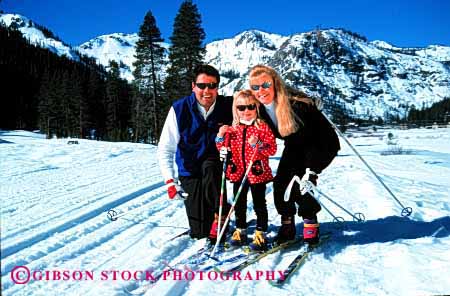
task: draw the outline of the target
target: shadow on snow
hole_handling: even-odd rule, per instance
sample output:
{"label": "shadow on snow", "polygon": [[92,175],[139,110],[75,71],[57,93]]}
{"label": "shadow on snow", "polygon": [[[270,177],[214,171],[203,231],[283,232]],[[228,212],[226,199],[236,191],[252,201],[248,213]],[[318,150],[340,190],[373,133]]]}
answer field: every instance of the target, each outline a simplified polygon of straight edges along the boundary
{"label": "shadow on snow", "polygon": [[320,249],[327,257],[332,256],[349,246],[356,245],[362,245],[374,243],[383,243],[406,239],[416,239],[426,237],[442,238],[450,235],[450,216],[441,217],[429,222],[410,220],[412,219],[396,216],[390,216],[381,219],[362,222],[345,222],[344,226],[341,230],[334,222],[321,223],[321,231],[332,231],[333,233],[331,241],[335,248],[324,247]]}

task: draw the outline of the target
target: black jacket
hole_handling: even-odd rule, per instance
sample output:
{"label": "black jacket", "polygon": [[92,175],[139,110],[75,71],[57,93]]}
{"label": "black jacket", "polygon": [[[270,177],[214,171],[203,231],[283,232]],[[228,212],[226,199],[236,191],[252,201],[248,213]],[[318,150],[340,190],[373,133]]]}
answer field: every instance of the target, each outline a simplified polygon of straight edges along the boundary
{"label": "black jacket", "polygon": [[300,128],[296,132],[285,137],[281,137],[263,106],[260,107],[260,116],[267,122],[277,138],[285,140],[285,147],[278,168],[277,174],[284,174],[289,172],[301,176],[303,175],[306,168],[309,168],[318,174],[329,165],[336,155],[340,147],[339,140],[336,133],[331,125],[315,105],[306,103],[302,101],[292,101],[292,108],[297,117],[296,120]]}

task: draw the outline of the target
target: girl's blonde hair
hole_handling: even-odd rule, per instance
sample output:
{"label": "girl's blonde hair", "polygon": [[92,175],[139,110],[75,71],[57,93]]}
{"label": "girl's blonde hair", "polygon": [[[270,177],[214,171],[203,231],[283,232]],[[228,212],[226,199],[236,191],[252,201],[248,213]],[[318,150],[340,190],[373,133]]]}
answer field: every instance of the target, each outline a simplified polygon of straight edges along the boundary
{"label": "girl's blonde hair", "polygon": [[260,118],[259,113],[259,109],[260,103],[256,98],[251,91],[252,90],[242,90],[235,92],[233,96],[233,104],[232,109],[233,117],[233,121],[232,125],[234,126],[239,124],[240,120],[238,114],[237,107],[237,101],[240,97],[246,101],[246,104],[256,104],[256,109],[257,115],[256,119],[255,124],[258,128],[262,120]]}
{"label": "girl's blonde hair", "polygon": [[275,112],[278,123],[278,131],[282,137],[287,136],[297,131],[299,127],[296,120],[296,116],[292,109],[290,102],[290,97],[283,81],[279,75],[275,70],[270,67],[262,65],[256,65],[251,69],[250,74],[250,78],[257,77],[263,74],[267,74],[272,78],[273,82],[275,97],[274,96],[275,108]]}

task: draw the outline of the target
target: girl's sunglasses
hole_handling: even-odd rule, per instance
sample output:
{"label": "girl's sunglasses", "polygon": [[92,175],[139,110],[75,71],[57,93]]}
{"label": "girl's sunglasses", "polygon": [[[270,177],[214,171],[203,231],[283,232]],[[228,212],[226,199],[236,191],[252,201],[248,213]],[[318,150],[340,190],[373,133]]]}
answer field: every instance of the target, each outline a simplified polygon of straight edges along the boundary
{"label": "girl's sunglasses", "polygon": [[267,89],[271,87],[272,83],[270,82],[264,82],[263,84],[259,85],[252,85],[250,86],[253,91],[258,91],[260,88],[261,87],[265,89]]}
{"label": "girl's sunglasses", "polygon": [[195,84],[198,88],[202,90],[206,89],[207,86],[210,89],[216,89],[218,87],[218,83],[195,83]]}
{"label": "girl's sunglasses", "polygon": [[236,106],[237,110],[241,111],[245,111],[246,109],[251,110],[255,110],[256,108],[256,104],[250,104],[248,105],[238,105]]}

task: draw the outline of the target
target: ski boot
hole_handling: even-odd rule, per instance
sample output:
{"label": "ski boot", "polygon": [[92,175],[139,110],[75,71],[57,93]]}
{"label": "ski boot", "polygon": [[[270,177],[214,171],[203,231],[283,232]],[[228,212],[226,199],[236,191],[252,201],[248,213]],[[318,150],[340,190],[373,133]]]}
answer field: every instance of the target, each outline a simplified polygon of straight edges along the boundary
{"label": "ski boot", "polygon": [[230,244],[233,246],[241,246],[247,244],[247,233],[246,229],[240,228],[236,228],[236,229],[234,232],[230,241]]}
{"label": "ski boot", "polygon": [[[212,224],[208,238],[208,241],[210,245],[215,245],[217,241],[217,238],[219,234],[218,231],[218,214],[215,214],[214,220]],[[225,230],[221,239],[220,244],[224,244],[228,230],[228,224]],[[222,228],[223,226],[226,218],[223,216],[222,216],[221,225]]]}
{"label": "ski boot", "polygon": [[295,219],[294,216],[281,216],[281,225],[278,231],[277,237],[276,237],[275,241],[279,244],[280,244],[287,241],[295,239],[296,231],[295,223]]}
{"label": "ski boot", "polygon": [[253,242],[249,244],[250,249],[254,251],[263,251],[267,250],[267,238],[265,232],[257,229],[254,234]]}
{"label": "ski boot", "polygon": [[303,237],[305,242],[312,245],[317,244],[319,241],[319,224],[316,219],[311,220],[309,219],[304,219]]}

